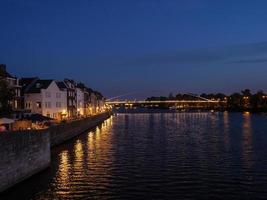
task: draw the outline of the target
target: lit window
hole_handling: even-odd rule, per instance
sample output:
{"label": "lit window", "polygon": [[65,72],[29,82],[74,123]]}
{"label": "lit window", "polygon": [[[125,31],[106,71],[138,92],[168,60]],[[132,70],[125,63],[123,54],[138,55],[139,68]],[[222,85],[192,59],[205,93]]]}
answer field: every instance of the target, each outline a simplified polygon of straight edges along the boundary
{"label": "lit window", "polygon": [[36,102],[36,104],[37,108],[41,108],[41,102]]}

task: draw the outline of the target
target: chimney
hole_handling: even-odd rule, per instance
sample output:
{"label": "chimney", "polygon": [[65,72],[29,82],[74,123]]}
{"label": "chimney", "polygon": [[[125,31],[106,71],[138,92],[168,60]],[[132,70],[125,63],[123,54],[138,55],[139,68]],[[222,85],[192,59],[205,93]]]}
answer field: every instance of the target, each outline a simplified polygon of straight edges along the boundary
{"label": "chimney", "polygon": [[6,72],[6,65],[4,64],[0,64],[0,71]]}

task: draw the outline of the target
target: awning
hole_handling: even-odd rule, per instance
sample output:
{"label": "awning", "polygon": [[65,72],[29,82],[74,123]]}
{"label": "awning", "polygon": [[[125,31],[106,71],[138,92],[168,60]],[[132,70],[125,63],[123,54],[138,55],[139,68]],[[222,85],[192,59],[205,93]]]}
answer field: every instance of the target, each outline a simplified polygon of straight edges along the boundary
{"label": "awning", "polygon": [[13,119],[5,118],[0,118],[0,125],[3,124],[11,124],[15,122]]}

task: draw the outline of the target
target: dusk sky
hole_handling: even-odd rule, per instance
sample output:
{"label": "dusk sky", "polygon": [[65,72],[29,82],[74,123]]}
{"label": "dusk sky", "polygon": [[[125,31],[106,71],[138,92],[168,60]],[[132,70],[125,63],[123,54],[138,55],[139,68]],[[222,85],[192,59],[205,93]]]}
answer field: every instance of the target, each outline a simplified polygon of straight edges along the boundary
{"label": "dusk sky", "polygon": [[0,63],[6,64],[10,73],[19,77],[39,76],[41,78],[52,78],[60,80],[66,77],[81,81],[98,90],[108,97],[130,92],[141,91],[146,92],[146,96],[155,95],[155,91],[165,95],[171,92],[190,92],[194,93],[211,92],[223,92],[228,93],[247,88],[254,90],[267,90],[267,0],[249,0],[222,1],[210,0],[85,0],[0,0],[0,22],[1,26],[0,37]]}

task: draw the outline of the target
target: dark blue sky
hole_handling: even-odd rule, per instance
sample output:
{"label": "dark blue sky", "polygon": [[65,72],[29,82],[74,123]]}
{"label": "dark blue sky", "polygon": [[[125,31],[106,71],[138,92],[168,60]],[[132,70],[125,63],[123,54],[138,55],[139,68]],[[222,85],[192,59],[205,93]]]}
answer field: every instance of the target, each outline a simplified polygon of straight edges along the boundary
{"label": "dark blue sky", "polygon": [[0,35],[0,63],[7,64],[9,71],[18,76],[38,76],[42,78],[49,78],[62,79],[66,77],[82,81],[90,86],[99,90],[106,96],[112,96],[133,91],[145,91],[152,95],[156,91],[162,91],[162,94],[173,92],[231,92],[246,88],[267,90],[267,1],[251,0],[220,1],[211,0],[80,0],[0,0],[0,22],[1,26]]}

